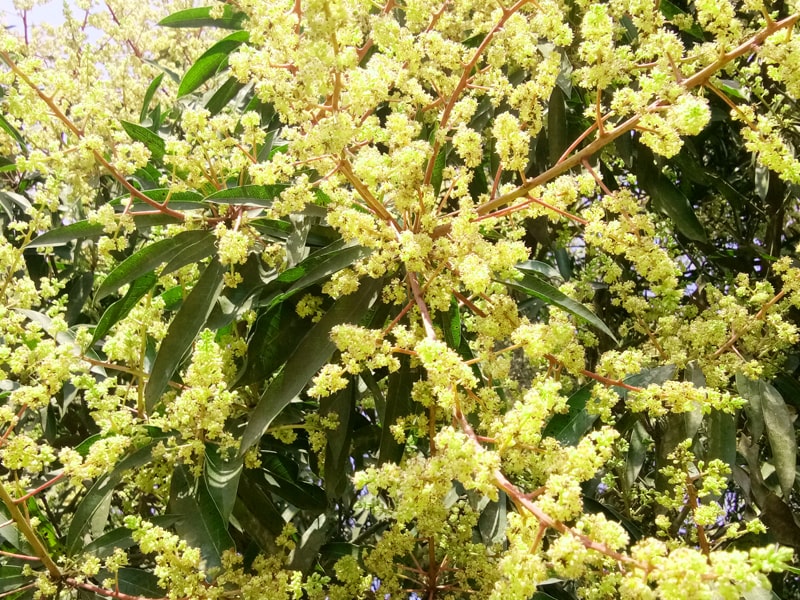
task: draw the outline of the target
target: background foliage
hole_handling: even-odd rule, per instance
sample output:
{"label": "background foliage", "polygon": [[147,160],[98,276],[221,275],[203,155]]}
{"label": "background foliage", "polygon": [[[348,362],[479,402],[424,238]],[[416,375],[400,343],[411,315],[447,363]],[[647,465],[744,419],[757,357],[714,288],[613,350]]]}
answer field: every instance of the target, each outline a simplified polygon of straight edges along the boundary
{"label": "background foliage", "polygon": [[0,476],[0,594],[13,598],[370,598],[379,596],[441,598],[798,598],[793,549],[800,547],[797,471],[798,343],[798,101],[800,82],[799,4],[746,1],[479,2],[233,1],[202,7],[167,1],[85,1],[58,28],[8,29],[0,35],[0,296]]}

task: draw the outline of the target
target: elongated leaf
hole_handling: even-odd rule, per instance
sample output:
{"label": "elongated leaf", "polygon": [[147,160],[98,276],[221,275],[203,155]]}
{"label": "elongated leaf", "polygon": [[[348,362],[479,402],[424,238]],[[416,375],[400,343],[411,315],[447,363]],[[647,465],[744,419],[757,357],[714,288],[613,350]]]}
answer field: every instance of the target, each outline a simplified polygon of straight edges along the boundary
{"label": "elongated leaf", "polygon": [[233,547],[234,543],[227,529],[227,523],[222,517],[203,479],[196,479],[186,465],[179,465],[174,469],[171,481],[169,507],[170,513],[183,517],[174,525],[177,532],[189,545],[199,549],[204,563],[202,567],[206,570],[221,566],[221,556],[224,551]]}
{"label": "elongated leaf", "polygon": [[243,465],[243,459],[235,456],[227,457],[221,456],[217,446],[210,444],[206,444],[206,457],[204,463],[204,477],[208,490],[218,509],[222,520],[227,523],[233,510],[236,500],[238,487]]}
{"label": "elongated leaf", "polygon": [[241,83],[234,77],[230,77],[221,85],[206,103],[205,107],[209,112],[213,116],[219,113],[243,88],[245,84]]}
{"label": "elongated leaf", "polygon": [[214,193],[204,198],[204,202],[208,202],[220,204],[242,204],[256,206],[267,207],[271,205],[274,199],[278,197],[289,186],[285,184],[275,184],[273,185],[248,185],[224,189]]}
{"label": "elongated leaf", "polygon": [[241,441],[240,454],[244,453],[258,441],[267,429],[272,421],[302,390],[319,370],[330,358],[335,350],[335,346],[329,337],[332,327],[339,324],[357,322],[378,295],[382,281],[370,279],[362,282],[356,293],[340,298],[303,339],[277,376],[272,381],[251,413]]}
{"label": "elongated leaf", "polygon": [[47,246],[57,246],[78,239],[93,238],[102,236],[104,229],[103,225],[86,221],[81,221],[48,231],[30,241],[26,247],[33,248]]}
{"label": "elongated leaf", "polygon": [[434,167],[432,173],[431,184],[434,190],[434,194],[438,196],[440,192],[443,179],[443,173],[449,151],[449,144],[440,149],[434,162]]}
{"label": "elongated leaf", "polygon": [[535,275],[541,275],[548,278],[563,280],[563,276],[558,269],[546,263],[535,260],[529,260],[518,264],[514,266],[524,274]]}
{"label": "elongated leaf", "polygon": [[[158,577],[151,572],[130,567],[123,567],[118,570],[116,578],[119,593],[131,596],[147,598],[158,598],[165,596],[165,591],[158,584]],[[111,576],[110,572],[106,576]]]}
{"label": "elongated leaf", "polygon": [[2,129],[12,137],[18,144],[23,154],[27,155],[28,151],[27,145],[24,139],[16,128],[15,129],[1,113],[0,116],[0,129]]}
{"label": "elongated leaf", "polygon": [[178,91],[178,96],[184,96],[192,92],[216,74],[227,67],[229,55],[243,43],[249,41],[249,31],[236,31],[215,44],[199,57],[186,73],[181,81]]}
{"label": "elongated leaf", "polygon": [[[268,552],[273,552],[277,549],[275,543],[275,538],[282,533],[285,523],[280,512],[273,501],[268,491],[261,472],[251,469],[244,471],[240,479],[238,497],[233,513],[244,529],[253,533],[253,537],[262,549]],[[249,525],[254,525],[251,531]]]}
{"label": "elongated leaf", "polygon": [[155,93],[159,86],[160,86],[165,73],[161,73],[153,79],[149,85],[144,95],[142,108],[140,114],[140,122],[144,122],[147,116],[150,104]]}
{"label": "elongated leaf", "polygon": [[762,410],[767,436],[772,454],[772,460],[784,497],[788,499],[794,485],[796,474],[797,442],[794,426],[791,415],[782,396],[773,386],[765,382],[761,382],[761,398]]}
{"label": "elongated leaf", "polygon": [[328,253],[323,249],[309,257],[294,267],[281,274],[276,280],[283,282],[293,281],[292,286],[280,297],[284,300],[295,293],[324,280],[345,268],[350,266],[356,261],[369,255],[371,251],[361,246],[348,246]]}
{"label": "elongated leaf", "polygon": [[211,232],[207,232],[207,235],[198,237],[196,241],[189,243],[177,250],[175,254],[161,270],[160,275],[163,276],[189,264],[195,263],[213,255],[216,251],[216,238]]}
{"label": "elongated leaf", "polygon": [[203,230],[181,232],[173,237],[164,239],[153,243],[145,247],[126,259],[111,271],[98,289],[96,296],[98,300],[114,292],[120,287],[152,271],[162,263],[169,260],[181,249],[213,235],[213,233]]}
{"label": "elongated leaf", "polygon": [[652,151],[638,141],[634,144],[637,154],[637,158],[634,162],[639,185],[647,192],[651,199],[653,208],[665,214],[673,221],[678,231],[690,239],[706,243],[707,237],[702,225],[699,221],[689,200],[657,166]]}
{"label": "elongated leaf", "polygon": [[568,408],[568,413],[554,415],[548,422],[543,431],[543,437],[554,437],[564,445],[576,445],[592,427],[598,416],[587,411],[586,405],[590,397],[591,388],[595,385],[591,383],[584,386],[570,396],[567,402]]}
{"label": "elongated leaf", "polygon": [[166,143],[159,135],[147,128],[135,123],[121,120],[120,123],[131,138],[135,141],[141,142],[150,151],[152,159],[157,162],[162,162],[165,153]]}
{"label": "elongated leaf", "polygon": [[569,146],[568,133],[568,129],[565,94],[559,86],[554,87],[550,97],[548,105],[547,126],[548,156],[549,165],[554,165]]}
{"label": "elongated leaf", "polygon": [[191,345],[205,323],[222,289],[225,269],[215,258],[206,268],[197,283],[183,303],[169,327],[167,335],[163,341],[154,362],[145,390],[145,400],[148,413],[156,405],[187,350]]}
{"label": "elongated leaf", "polygon": [[614,335],[601,319],[580,303],[568,297],[553,286],[530,274],[526,274],[519,281],[505,280],[501,282],[510,287],[539,298],[566,311],[583,320],[604,333],[617,343],[618,341]]}
{"label": "elongated leaf", "polygon": [[411,390],[413,382],[413,373],[409,365],[408,357],[401,357],[401,366],[399,370],[389,375],[389,384],[387,388],[385,413],[381,420],[381,431],[378,455],[380,464],[388,462],[399,463],[402,457],[404,444],[399,443],[392,433],[391,428],[401,418],[411,413],[413,409],[411,397]]}
{"label": "elongated leaf", "polygon": [[456,298],[452,297],[449,309],[447,313],[442,313],[443,328],[445,340],[450,347],[456,350],[460,347],[462,336],[462,324],[459,304]]}
{"label": "elongated leaf", "polygon": [[165,27],[180,28],[212,27],[239,30],[246,18],[246,14],[241,12],[235,12],[231,6],[226,4],[224,8],[222,17],[216,19],[211,17],[211,7],[200,7],[187,9],[176,12],[161,20],[158,24]]}
{"label": "elongated leaf", "polygon": [[347,386],[335,394],[320,400],[320,415],[324,417],[336,415],[336,429],[327,432],[326,437],[327,441],[324,467],[325,489],[327,496],[333,500],[339,499],[346,491],[352,469],[349,459],[352,434],[351,420],[355,406],[357,391],[355,383],[352,379]]}
{"label": "elongated leaf", "polygon": [[328,519],[326,515],[320,515],[304,531],[299,544],[290,555],[289,568],[303,572],[309,571],[318,557],[320,548],[328,539],[330,531],[334,528],[334,524]]}
{"label": "elongated leaf", "polygon": [[108,501],[117,485],[121,482],[122,478],[126,471],[149,463],[152,459],[152,451],[157,442],[154,441],[132,453],[117,464],[113,470],[96,481],[77,506],[67,533],[66,551],[70,555],[80,551],[93,523],[97,523],[98,515],[108,510]]}
{"label": "elongated leaf", "polygon": [[735,415],[723,412],[713,408],[707,418],[707,434],[708,438],[707,447],[707,460],[712,460],[717,459],[732,467],[735,463],[736,455],[736,426]]}
{"label": "elongated leaf", "polygon": [[264,453],[262,457],[262,463],[264,467],[265,485],[271,492],[287,501],[299,509],[319,513],[324,511],[327,505],[325,490],[318,486],[298,479],[297,465],[288,458],[275,453]]}
{"label": "elongated leaf", "polygon": [[763,387],[763,383],[759,380],[752,380],[740,373],[736,373],[736,380],[737,392],[748,402],[744,409],[748,422],[748,427],[752,436],[753,443],[758,443],[765,428],[765,423],[762,406],[761,397],[764,392]]}
{"label": "elongated leaf", "polygon": [[133,282],[124,297],[111,305],[103,314],[95,328],[90,346],[100,339],[117,323],[125,317],[148,292],[155,284],[157,280],[157,276],[152,272],[144,275]]}

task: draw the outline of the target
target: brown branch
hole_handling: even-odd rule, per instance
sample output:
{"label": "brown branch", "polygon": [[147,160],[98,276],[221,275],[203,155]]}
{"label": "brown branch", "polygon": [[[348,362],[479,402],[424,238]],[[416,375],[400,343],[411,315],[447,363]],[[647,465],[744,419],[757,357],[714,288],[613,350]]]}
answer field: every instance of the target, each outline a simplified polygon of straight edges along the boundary
{"label": "brown branch", "polygon": [[101,587],[87,582],[82,582],[72,578],[66,578],[65,583],[74,588],[79,588],[84,590],[93,592],[104,597],[113,598],[117,600],[166,600],[166,598],[154,598],[136,595],[131,595]]}
{"label": "brown branch", "polygon": [[[486,214],[523,196],[536,187],[551,180],[578,165],[622,135],[635,129],[644,115],[663,109],[668,103],[663,99],[654,102],[641,113],[631,117],[616,127],[605,130],[605,135],[599,136],[592,142],[568,158],[561,160],[552,167],[514,190],[480,205],[477,209],[479,215]],[[778,21],[771,23],[735,48],[723,54],[715,61],[688,78],[684,79],[681,85],[686,91],[702,85],[727,64],[755,48],[776,32],[794,26],[800,17],[800,12]],[[434,230],[434,238],[449,234],[451,223],[444,223]]]}
{"label": "brown branch", "polygon": [[[518,0],[511,8],[503,10],[503,15],[477,48],[472,58],[464,67],[462,75],[456,87],[450,96],[442,114],[439,124],[439,129],[444,130],[447,125],[452,111],[460,95],[466,87],[469,81],[472,69],[476,66],[481,56],[491,42],[495,34],[499,32],[510,17],[531,0]],[[426,169],[424,184],[430,184],[437,155],[441,145],[438,141],[434,143],[433,150]]]}
{"label": "brown branch", "polygon": [[[18,66],[7,52],[0,50],[0,57],[19,78],[26,83],[49,108],[58,119],[80,140],[84,137],[83,132],[63,113],[50,96],[46,95]],[[166,205],[158,202],[148,197],[134,186],[97,150],[91,149],[92,154],[99,163],[134,197],[157,209],[161,213],[183,220],[185,217],[183,213],[171,209]]]}

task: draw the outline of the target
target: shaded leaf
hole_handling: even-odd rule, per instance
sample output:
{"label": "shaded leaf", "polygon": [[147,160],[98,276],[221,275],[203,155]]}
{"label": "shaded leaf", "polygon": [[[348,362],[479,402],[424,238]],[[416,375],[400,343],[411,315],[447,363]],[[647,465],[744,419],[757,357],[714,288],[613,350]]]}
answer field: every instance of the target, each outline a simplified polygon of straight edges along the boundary
{"label": "shaded leaf", "polygon": [[229,55],[243,43],[249,41],[249,31],[236,31],[216,43],[199,57],[186,73],[179,84],[178,96],[184,96],[194,91],[209,79],[227,67]]}
{"label": "shaded leaf", "polygon": [[336,500],[346,492],[352,470],[350,462],[350,448],[353,429],[351,425],[351,418],[355,407],[357,388],[352,377],[347,386],[338,392],[320,400],[320,414],[323,418],[335,414],[336,422],[336,429],[326,431],[326,449],[324,467],[325,490],[328,497]]}
{"label": "shaded leaf", "polygon": [[115,579],[120,593],[146,598],[157,598],[165,596],[165,591],[158,584],[158,577],[152,573],[144,570],[130,567],[121,567],[117,572],[116,578],[110,572],[106,575]]}
{"label": "shaded leaf", "polygon": [[478,523],[478,527],[483,543],[487,546],[491,546],[496,543],[500,542],[504,539],[507,522],[507,495],[501,491],[497,501],[490,501],[480,514]]}
{"label": "shaded leaf", "polygon": [[251,413],[241,441],[240,454],[244,453],[258,441],[274,419],[302,390],[319,370],[330,358],[335,350],[335,346],[328,336],[332,327],[339,324],[357,322],[378,295],[382,281],[369,279],[362,282],[358,290],[353,294],[340,298],[312,329],[305,336],[279,373],[272,381]]}
{"label": "shaded leaf", "polygon": [[736,416],[716,409],[712,409],[707,418],[707,460],[720,460],[724,463],[732,467],[735,463],[736,457]]}
{"label": "shaded leaf", "polygon": [[774,387],[766,382],[762,382],[763,386],[761,396],[762,409],[767,436],[772,454],[772,462],[775,468],[778,479],[785,498],[789,497],[795,481],[796,473],[797,445],[796,435],[793,420],[783,398]]}
{"label": "shaded leaf", "polygon": [[565,94],[559,86],[553,88],[548,104],[547,123],[548,159],[549,165],[555,165],[565,150],[569,147],[566,102]]}
{"label": "shaded leaf", "polygon": [[75,510],[67,533],[66,550],[69,555],[74,554],[82,549],[84,540],[93,524],[97,523],[98,515],[108,511],[108,502],[114,490],[128,470],[142,466],[152,461],[152,451],[156,444],[154,441],[137,450],[119,462],[110,473],[99,478],[88,491]]}
{"label": "shaded leaf", "polygon": [[180,28],[213,27],[229,29],[240,29],[246,18],[246,14],[242,12],[236,12],[230,5],[226,4],[223,11],[222,17],[214,19],[210,16],[212,7],[200,7],[187,9],[178,11],[162,19],[158,24],[165,27]]}
{"label": "shaded leaf", "polygon": [[163,276],[181,268],[186,265],[198,262],[213,255],[216,251],[216,244],[217,240],[216,236],[209,231],[206,236],[200,236],[194,241],[189,242],[181,248],[177,249],[174,255],[167,263],[160,272],[160,276]]}
{"label": "shaded leaf", "polygon": [[310,570],[317,558],[321,547],[328,539],[328,534],[333,527],[333,523],[331,523],[325,515],[319,515],[307,528],[304,532],[299,543],[290,556],[288,568],[296,570],[304,573]]}
{"label": "shaded leaf", "polygon": [[103,281],[96,294],[97,301],[114,292],[120,287],[152,271],[162,263],[171,259],[178,250],[213,235],[210,231],[203,230],[183,231],[172,237],[161,240],[144,247],[115,267]]}
{"label": "shaded leaf", "polygon": [[567,414],[556,414],[549,420],[542,433],[543,437],[554,437],[561,443],[565,445],[576,445],[580,440],[592,427],[598,416],[590,413],[586,410],[586,404],[590,397],[591,388],[595,385],[591,383],[584,386],[570,396],[567,402],[568,410]]}
{"label": "shaded leaf", "polygon": [[90,346],[91,346],[105,335],[114,325],[127,316],[136,305],[153,287],[158,279],[154,272],[150,272],[133,281],[126,294],[123,298],[115,302],[105,310],[95,328]]}
{"label": "shaded leaf", "polygon": [[265,485],[271,492],[282,498],[301,510],[307,510],[319,513],[326,509],[327,503],[325,491],[320,487],[311,483],[299,480],[297,466],[292,460],[276,453],[264,453],[261,455],[265,479]]}
{"label": "shaded leaf", "polygon": [[528,274],[524,274],[521,280],[502,280],[503,283],[510,287],[539,298],[549,304],[554,305],[585,321],[611,338],[615,342],[619,342],[603,321],[582,304],[565,295],[556,288],[535,276]]}
{"label": "shaded leaf", "polygon": [[403,355],[400,359],[400,369],[390,374],[386,394],[385,414],[381,416],[381,433],[378,454],[380,465],[387,462],[399,463],[402,457],[404,444],[399,443],[392,433],[391,428],[401,418],[411,413],[413,409],[411,394],[411,390],[413,382],[413,375],[408,357]]}
{"label": "shaded leaf", "polygon": [[764,432],[765,426],[761,397],[764,392],[763,385],[765,384],[759,380],[752,380],[740,373],[737,373],[735,378],[738,394],[747,401],[744,410],[748,420],[748,425],[754,444],[758,442]]}
{"label": "shaded leaf", "polygon": [[224,551],[233,547],[234,543],[227,529],[227,523],[222,517],[203,479],[194,477],[186,465],[177,465],[173,472],[170,491],[169,512],[181,517],[175,524],[176,531],[189,545],[199,549],[204,563],[203,568],[207,570],[221,566],[221,556]]}
{"label": "shaded leaf", "polygon": [[156,405],[187,350],[191,345],[205,323],[222,289],[225,269],[215,258],[207,267],[186,299],[170,325],[166,336],[161,345],[152,368],[145,390],[145,400],[148,413]]}
{"label": "shaded leaf", "polygon": [[222,519],[227,523],[232,513],[236,500],[239,482],[243,467],[243,459],[235,456],[224,457],[220,453],[218,445],[206,444],[206,449],[204,465],[204,477],[208,490],[218,509]]}

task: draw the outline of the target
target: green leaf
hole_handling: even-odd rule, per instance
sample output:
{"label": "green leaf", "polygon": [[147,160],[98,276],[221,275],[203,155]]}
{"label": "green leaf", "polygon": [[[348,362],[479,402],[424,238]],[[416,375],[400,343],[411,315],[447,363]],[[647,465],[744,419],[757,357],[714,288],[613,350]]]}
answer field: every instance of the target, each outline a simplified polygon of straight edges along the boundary
{"label": "green leaf", "polygon": [[246,85],[240,82],[234,77],[229,77],[226,81],[221,84],[206,103],[205,107],[209,112],[211,116],[217,115]]}
{"label": "green leaf", "polygon": [[699,221],[689,200],[661,170],[656,164],[652,150],[636,140],[634,144],[637,156],[633,163],[636,172],[638,184],[646,191],[651,200],[653,209],[664,214],[672,220],[680,233],[693,240],[707,243],[707,236],[702,225]]}
{"label": "green leaf", "polygon": [[264,469],[265,485],[272,492],[300,509],[319,513],[325,510],[327,503],[326,495],[323,489],[318,486],[298,479],[297,464],[290,459],[275,453],[262,453],[261,458]]}
{"label": "green leaf", "polygon": [[157,89],[160,86],[165,73],[161,73],[152,80],[147,89],[144,96],[142,108],[140,114],[140,122],[144,122],[147,117],[147,113],[151,102]]}
{"label": "green leaf", "polygon": [[186,299],[170,325],[166,336],[162,343],[155,360],[145,390],[145,400],[148,413],[156,405],[187,350],[191,345],[205,323],[222,289],[225,269],[215,258],[207,267]]}
{"label": "green leaf", "polygon": [[707,418],[707,455],[706,457],[708,461],[716,459],[721,461],[733,468],[736,458],[736,416],[716,409],[712,409]]}
{"label": "green leaf", "polygon": [[96,298],[98,300],[114,292],[120,287],[152,271],[162,263],[171,259],[176,252],[185,247],[213,235],[211,232],[204,230],[183,231],[173,237],[164,239],[153,243],[143,248],[123,261],[110,272],[97,291]]}
{"label": "green leaf", "polygon": [[24,155],[27,155],[28,149],[26,142],[17,129],[13,127],[0,112],[0,129],[2,129],[12,137],[16,141]]}
{"label": "green leaf", "polygon": [[753,443],[758,443],[765,429],[765,423],[762,406],[761,397],[764,392],[763,387],[763,383],[759,380],[752,380],[740,373],[737,373],[735,378],[737,390],[740,396],[748,402],[744,409],[748,423],[748,428],[752,437]]}
{"label": "green leaf", "polygon": [[741,394],[752,404],[758,403],[772,454],[772,462],[785,498],[788,498],[794,485],[796,475],[797,441],[792,417],[781,394],[770,384],[761,380],[753,381],[748,379],[746,384],[740,386],[740,379],[746,379],[737,373],[737,385]]}
{"label": "green leaf", "polygon": [[449,309],[447,313],[442,313],[443,329],[446,341],[449,347],[458,350],[461,344],[462,334],[462,324],[459,304],[454,295],[451,300]]}
{"label": "green leaf", "polygon": [[199,236],[197,240],[189,243],[177,250],[175,254],[167,263],[160,272],[160,277],[168,274],[184,266],[201,261],[216,253],[216,238],[210,231],[204,236]]}
{"label": "green leaf", "polygon": [[26,247],[31,248],[62,245],[73,240],[98,237],[102,235],[104,230],[103,225],[86,220],[74,223],[48,231],[37,237],[28,243]]}
{"label": "green leaf", "polygon": [[150,151],[152,159],[160,164],[165,154],[166,142],[159,135],[147,128],[131,122],[120,120],[122,126],[130,137],[135,141],[141,142]]}
{"label": "green leaf", "polygon": [[541,275],[550,279],[555,279],[562,280],[564,279],[560,271],[556,268],[546,263],[535,260],[530,260],[514,265],[518,270],[525,274],[534,275]]}
{"label": "green leaf", "polygon": [[212,7],[204,7],[192,8],[178,11],[162,19],[158,24],[165,27],[180,28],[213,27],[236,30],[240,29],[246,18],[246,14],[242,12],[235,12],[231,6],[226,4],[224,8],[222,17],[217,19],[210,17],[211,13]]}
{"label": "green leaf", "polygon": [[568,297],[553,286],[530,274],[525,274],[521,280],[502,280],[502,282],[512,288],[541,299],[548,303],[556,306],[587,322],[610,337],[613,341],[618,343],[617,339],[604,322],[582,304]]}
{"label": "green leaf", "polygon": [[272,421],[303,389],[330,358],[335,350],[335,346],[329,337],[332,327],[339,324],[357,322],[377,297],[382,284],[380,280],[367,279],[361,282],[359,289],[353,294],[340,298],[312,329],[308,332],[284,366],[271,382],[250,415],[241,441],[240,454],[245,452],[256,443],[266,431]]}
{"label": "green leaf", "polygon": [[350,266],[356,261],[369,255],[372,251],[361,246],[350,246],[342,247],[342,242],[337,242],[314,253],[294,267],[285,271],[276,280],[280,282],[292,282],[290,288],[279,297],[283,300],[298,292],[324,280],[345,268]]}
{"label": "green leaf", "polygon": [[181,81],[178,91],[178,97],[184,96],[194,91],[209,79],[227,67],[229,55],[241,45],[249,40],[249,31],[236,31],[215,44],[199,57],[186,73]]}
{"label": "green leaf", "polygon": [[432,173],[431,184],[434,190],[434,194],[438,196],[440,192],[443,179],[443,173],[449,151],[448,145],[441,147],[436,157]]}
{"label": "green leaf", "polygon": [[152,451],[156,444],[154,441],[135,451],[119,462],[113,470],[97,480],[77,506],[74,512],[67,534],[66,550],[69,555],[73,555],[82,549],[84,545],[84,539],[89,533],[93,523],[96,525],[99,517],[107,513],[111,495],[128,470],[142,466],[152,461]]}
{"label": "green leaf", "polygon": [[248,185],[224,189],[205,197],[203,201],[219,204],[239,204],[263,207],[267,207],[271,205],[274,199],[278,197],[289,186],[285,184],[276,184],[272,185]]}
{"label": "green leaf", "polygon": [[244,530],[250,533],[261,548],[268,553],[274,553],[278,550],[274,540],[283,532],[285,523],[279,511],[266,488],[266,483],[260,470],[248,469],[243,472],[239,484],[239,492],[233,514]]}
{"label": "green leaf", "polygon": [[224,551],[234,547],[234,542],[227,529],[227,522],[223,519],[215,502],[207,487],[203,478],[195,478],[187,465],[179,465],[174,469],[171,481],[169,507],[170,513],[181,517],[175,524],[176,531],[189,545],[199,549],[204,563],[202,567],[206,570],[221,566],[221,556]]}
{"label": "green leaf", "polygon": [[209,492],[216,505],[223,520],[227,523],[232,513],[236,500],[238,487],[243,465],[243,459],[235,456],[225,457],[221,455],[218,447],[212,444],[206,444],[206,449],[204,465],[204,478]]}
{"label": "green leaf", "polygon": [[301,537],[299,544],[294,550],[289,563],[288,568],[302,572],[308,572],[312,567],[318,558],[320,549],[324,543],[328,541],[330,531],[334,528],[334,524],[328,519],[326,515],[320,515],[306,528]]}
{"label": "green leaf", "polygon": [[[119,593],[131,596],[146,598],[157,598],[165,596],[165,591],[158,584],[158,577],[151,572],[130,567],[121,567],[117,573],[116,579]],[[113,574],[109,573],[105,576],[113,578]]]}
{"label": "green leaf", "polygon": [[329,499],[336,500],[345,494],[352,470],[349,459],[352,434],[351,418],[355,409],[357,388],[352,377],[349,384],[343,389],[333,395],[320,400],[320,414],[323,418],[332,415],[336,417],[336,429],[326,431],[326,448],[324,468],[324,484],[326,493]]}
{"label": "green leaf", "polygon": [[550,418],[542,433],[543,437],[554,437],[563,445],[575,446],[592,427],[598,416],[587,411],[586,404],[590,397],[590,393],[594,383],[590,383],[584,386],[570,396],[567,402],[568,410],[567,414],[557,414]]}
{"label": "green leaf", "polygon": [[556,163],[569,146],[566,102],[566,98],[564,93],[559,86],[555,86],[551,94],[548,105],[547,124],[548,157],[549,165],[555,165]]}
{"label": "green leaf", "polygon": [[90,346],[103,337],[114,325],[127,316],[136,305],[153,287],[158,279],[155,273],[150,272],[133,281],[125,296],[111,305],[103,314],[95,328]]}

